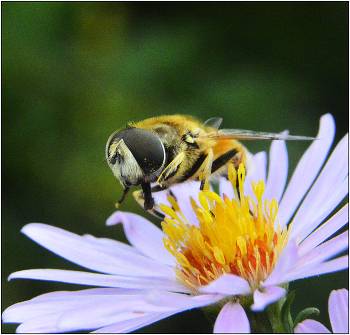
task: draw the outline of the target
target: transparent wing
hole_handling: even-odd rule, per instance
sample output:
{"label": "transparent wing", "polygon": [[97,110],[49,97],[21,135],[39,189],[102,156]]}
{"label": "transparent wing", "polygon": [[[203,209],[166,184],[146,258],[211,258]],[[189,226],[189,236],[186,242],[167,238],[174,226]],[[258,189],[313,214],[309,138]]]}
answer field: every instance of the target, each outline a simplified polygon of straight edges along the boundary
{"label": "transparent wing", "polygon": [[220,117],[215,117],[211,118],[205,121],[203,125],[206,126],[213,127],[211,128],[219,129],[219,128],[221,124],[223,119]]}
{"label": "transparent wing", "polygon": [[210,138],[220,140],[220,139],[225,140],[231,139],[244,140],[314,140],[314,137],[301,136],[297,136],[291,135],[285,133],[281,133],[277,134],[278,133],[259,132],[247,130],[233,129],[222,129],[217,131],[203,135],[202,134],[201,138]]}

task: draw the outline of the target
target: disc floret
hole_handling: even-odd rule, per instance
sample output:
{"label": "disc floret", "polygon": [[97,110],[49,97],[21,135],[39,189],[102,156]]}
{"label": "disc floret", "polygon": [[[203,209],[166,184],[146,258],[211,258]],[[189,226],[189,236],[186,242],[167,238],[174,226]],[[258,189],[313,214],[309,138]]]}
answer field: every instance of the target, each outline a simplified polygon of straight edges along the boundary
{"label": "disc floret", "polygon": [[277,220],[278,206],[274,197],[271,201],[265,200],[263,205],[264,182],[262,180],[257,183],[252,182],[251,186],[256,200],[244,194],[245,169],[241,163],[237,172],[232,165],[229,169],[229,177],[235,193],[235,198],[231,199],[224,194],[222,198],[214,192],[207,189],[199,192],[200,207],[191,199],[192,206],[197,216],[198,225],[190,224],[181,211],[175,199],[168,195],[172,208],[161,204],[161,210],[169,216],[162,223],[163,231],[168,236],[164,238],[164,244],[166,248],[177,260],[176,274],[178,282],[188,288],[196,294],[200,286],[206,285],[224,274],[234,274],[248,281],[253,292],[258,286],[268,276],[274,267],[276,260],[288,241],[288,235],[286,226],[282,232]]}

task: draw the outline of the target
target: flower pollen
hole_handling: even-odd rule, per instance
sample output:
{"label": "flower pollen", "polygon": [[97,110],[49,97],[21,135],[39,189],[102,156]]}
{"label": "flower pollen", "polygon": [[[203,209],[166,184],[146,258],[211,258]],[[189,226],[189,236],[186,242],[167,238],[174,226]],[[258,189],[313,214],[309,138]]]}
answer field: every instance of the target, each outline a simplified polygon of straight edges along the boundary
{"label": "flower pollen", "polygon": [[222,198],[217,194],[207,189],[199,192],[199,207],[192,198],[191,203],[198,220],[198,226],[191,224],[183,214],[174,198],[170,196],[167,197],[173,208],[163,205],[158,206],[167,216],[162,223],[163,231],[168,236],[164,238],[164,246],[177,260],[176,274],[178,282],[196,293],[199,286],[208,284],[223,274],[233,274],[241,277],[249,282],[252,289],[257,288],[260,282],[264,280],[272,270],[278,257],[288,240],[288,235],[286,226],[282,232],[276,221],[278,206],[274,197],[270,202],[266,199],[263,207],[262,200],[264,189],[264,184],[262,180],[257,183],[252,182],[252,189],[257,199],[256,203],[250,196],[245,196],[243,184],[245,177],[245,169],[241,163],[237,172],[232,164],[229,168],[229,178],[234,189],[235,197],[231,200],[224,194]]}

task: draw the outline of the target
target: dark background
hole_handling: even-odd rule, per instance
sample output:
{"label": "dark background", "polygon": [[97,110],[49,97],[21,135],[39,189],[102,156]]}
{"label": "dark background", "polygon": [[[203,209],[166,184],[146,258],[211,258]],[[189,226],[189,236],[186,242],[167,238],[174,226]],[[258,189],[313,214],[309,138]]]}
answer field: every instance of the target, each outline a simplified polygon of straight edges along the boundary
{"label": "dark background", "polygon": [[[80,234],[89,233],[99,237],[124,239],[121,227],[105,227],[105,221],[115,210],[114,205],[123,192],[104,160],[105,143],[110,134],[127,123],[163,114],[189,114],[204,120],[214,116],[224,117],[223,128],[236,128],[275,132],[289,129],[291,134],[316,136],[320,115],[333,113],[337,128],[336,142],[348,132],[348,2],[59,2],[2,2],[2,311],[11,304],[54,290],[85,288],[66,284],[24,280],[5,281],[10,273],[21,269],[42,268],[78,269],[78,267],[50,253],[21,234],[20,229],[28,222],[44,222]],[[294,315],[304,308],[314,306],[322,310],[318,320],[329,327],[327,303],[330,290],[348,287],[348,272],[344,272],[301,280],[290,285],[298,291],[292,311]],[[197,310],[180,314],[143,329],[138,332],[197,333],[213,331],[202,313]],[[308,144],[301,142],[292,142],[288,144],[291,172]],[[160,224],[140,208],[130,195],[121,210],[136,212]],[[269,142],[246,143],[253,153],[269,149]],[[15,325],[3,325],[2,332],[14,332]]]}

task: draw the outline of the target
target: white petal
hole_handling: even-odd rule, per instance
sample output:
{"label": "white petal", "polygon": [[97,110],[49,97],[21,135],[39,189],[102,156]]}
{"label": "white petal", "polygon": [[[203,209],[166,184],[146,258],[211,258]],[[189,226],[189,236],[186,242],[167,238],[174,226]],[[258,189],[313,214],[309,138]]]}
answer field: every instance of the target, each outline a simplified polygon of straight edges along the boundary
{"label": "white petal", "polygon": [[320,227],[313,232],[299,245],[299,255],[304,255],[305,254],[327,239],[331,236],[341,228],[348,222],[348,204],[347,204],[341,209],[332,217]]}
{"label": "white petal", "polygon": [[125,248],[120,248],[117,255],[114,250],[109,253],[104,249],[99,246],[89,238],[83,237],[55,227],[43,224],[35,223],[31,223],[22,228],[22,232],[30,238],[47,249],[72,262],[92,270],[107,273],[124,275],[143,276],[155,276],[171,278],[175,275],[172,268],[168,267],[148,258],[129,251]]}
{"label": "white petal", "polygon": [[261,311],[268,305],[277,301],[285,295],[286,291],[286,290],[278,286],[266,286],[268,287],[264,287],[263,292],[261,292],[257,289],[254,293],[254,303],[251,307],[252,310],[256,312]]}
{"label": "white petal", "polygon": [[303,239],[316,228],[319,223],[324,219],[345,196],[348,192],[348,184],[343,184],[348,175],[348,159],[347,155],[348,147],[347,136],[345,136],[338,144],[312,187],[299,208],[291,224],[291,236],[297,236]]}
{"label": "white petal", "polygon": [[325,262],[321,263],[316,266],[311,268],[305,267],[298,268],[292,271],[291,271],[281,278],[281,282],[289,282],[291,281],[309,277],[324,274],[333,272],[343,270],[348,268],[348,257],[347,255]]}
{"label": "white petal", "polygon": [[344,289],[336,290],[331,292],[329,299],[329,310],[330,320],[332,327],[333,333],[349,333],[349,318],[348,320],[349,314],[348,315],[349,307],[349,295],[348,290]]}
{"label": "white petal", "polygon": [[242,306],[238,303],[234,303],[230,301],[230,302],[226,303],[220,312],[215,322],[214,329],[213,333],[250,333],[250,326],[248,318]]}
{"label": "white petal", "polygon": [[206,306],[214,303],[224,298],[224,296],[217,294],[213,294],[193,296],[192,295],[173,293],[169,292],[149,291],[144,297],[145,301],[151,304],[156,306],[171,307],[172,309],[181,310],[183,311],[189,309]]}
{"label": "white petal", "polygon": [[320,118],[320,128],[317,136],[317,140],[314,141],[306,151],[299,162],[279,205],[279,215],[280,223],[282,228],[287,224],[305,194],[316,177],[325,160],[334,137],[335,130],[335,126],[333,118],[329,113]]}
{"label": "white petal", "polygon": [[324,333],[331,333],[324,325],[317,321],[309,319],[307,319],[297,325],[294,330],[294,333],[309,333],[313,334]]}
{"label": "white petal", "polygon": [[269,155],[269,168],[267,180],[264,195],[265,198],[270,200],[275,197],[278,204],[279,203],[283,193],[286,183],[288,172],[288,154],[286,146],[285,141],[279,140],[274,140],[271,145]]}
{"label": "white petal", "polygon": [[161,230],[149,221],[136,214],[118,211],[117,210],[107,221],[107,225],[111,225],[112,223],[122,223],[124,228],[125,233],[128,240],[133,246],[143,254],[162,263],[175,267],[175,259],[164,247],[163,239],[165,235]]}
{"label": "white petal", "polygon": [[217,293],[229,295],[246,294],[252,292],[248,282],[244,279],[238,276],[230,274],[224,274],[217,279],[205,286],[199,287],[199,291],[203,293]]}
{"label": "white petal", "polygon": [[33,270],[24,270],[13,273],[9,276],[9,280],[17,278],[29,279],[46,280],[92,286],[108,287],[142,289],[154,289],[178,292],[189,293],[189,290],[172,280],[164,278],[138,277],[122,276],[110,275],[77,271],[60,270],[50,269],[35,269]]}

